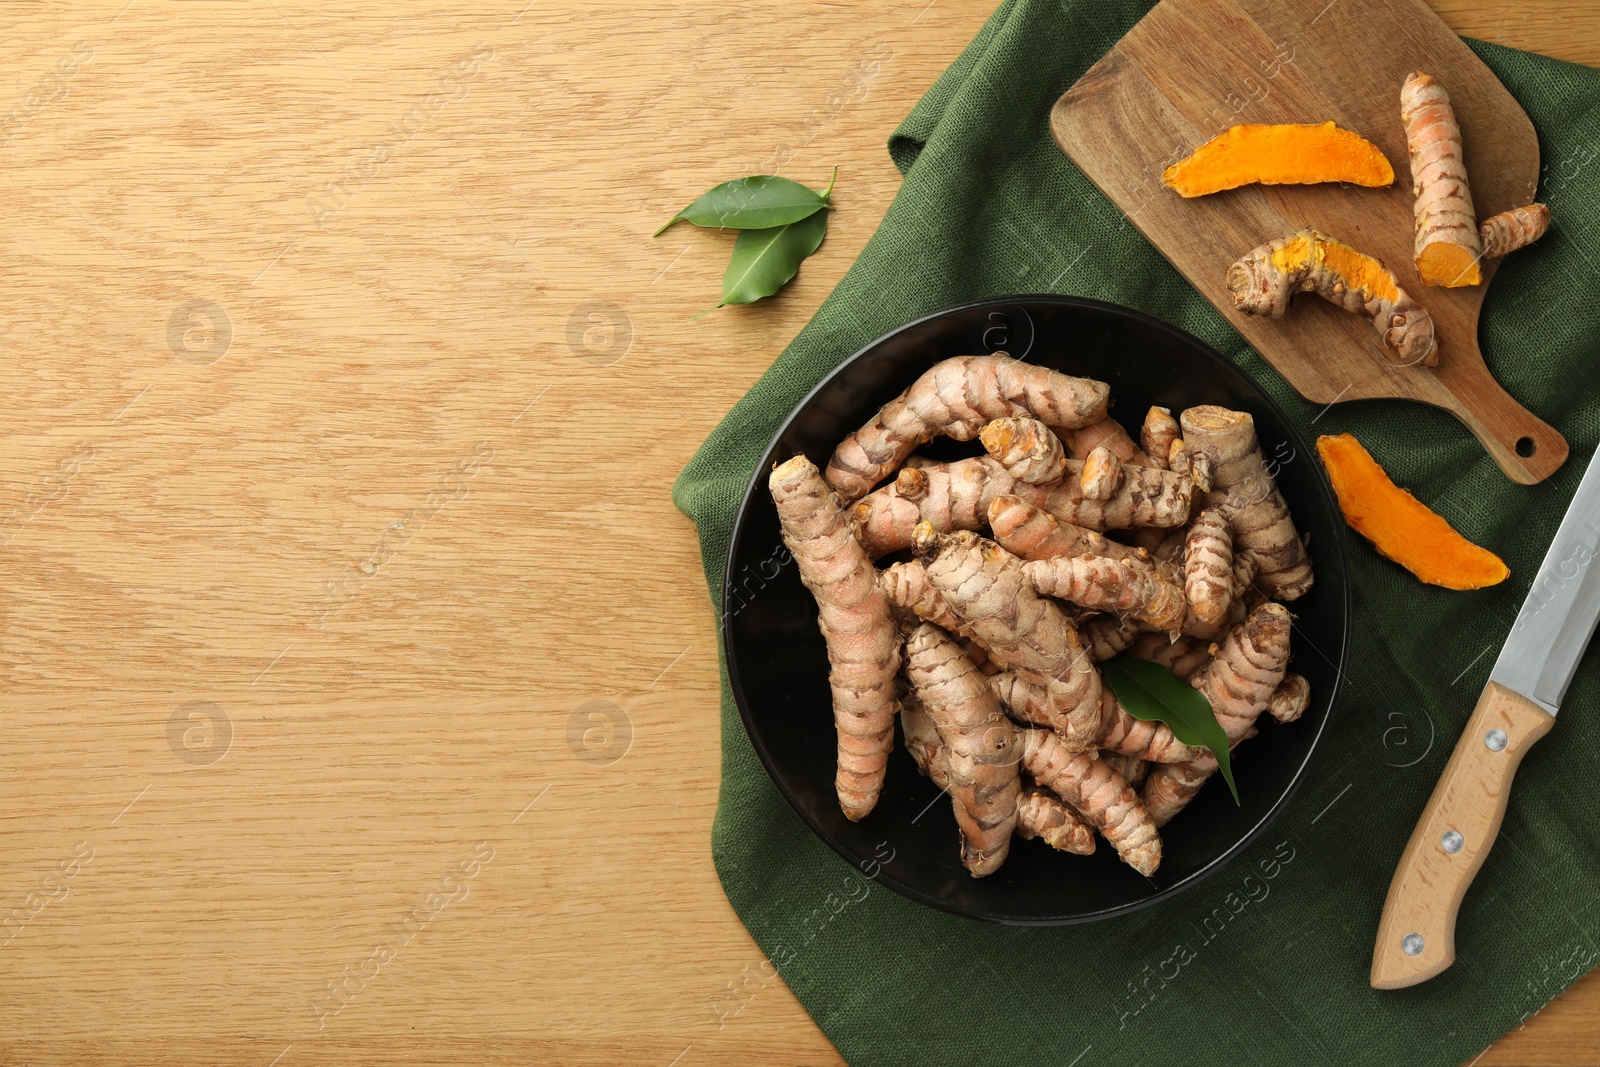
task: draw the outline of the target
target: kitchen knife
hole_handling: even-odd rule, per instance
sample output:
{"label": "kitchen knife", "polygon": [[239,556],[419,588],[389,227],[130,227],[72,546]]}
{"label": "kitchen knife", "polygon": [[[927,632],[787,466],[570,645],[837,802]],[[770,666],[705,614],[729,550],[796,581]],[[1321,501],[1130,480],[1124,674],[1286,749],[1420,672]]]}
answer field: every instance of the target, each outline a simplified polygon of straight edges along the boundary
{"label": "kitchen knife", "polygon": [[1436,976],[1454,961],[1454,931],[1461,900],[1498,834],[1514,773],[1527,749],[1554,726],[1556,713],[1600,616],[1600,566],[1591,565],[1600,553],[1600,463],[1592,458],[1492,670],[1488,682],[1403,853],[1390,886],[1379,926],[1371,973],[1371,986],[1380,989],[1404,988]]}

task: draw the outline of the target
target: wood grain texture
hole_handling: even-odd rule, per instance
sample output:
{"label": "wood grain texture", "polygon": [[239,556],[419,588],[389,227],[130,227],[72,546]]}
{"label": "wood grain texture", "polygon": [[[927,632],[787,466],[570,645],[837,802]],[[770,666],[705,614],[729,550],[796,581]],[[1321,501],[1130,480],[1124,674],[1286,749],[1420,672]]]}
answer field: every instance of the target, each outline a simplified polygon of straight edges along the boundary
{"label": "wood grain texture", "polygon": [[1456,919],[1463,898],[1498,836],[1517,768],[1530,746],[1554,727],[1556,718],[1528,699],[1492,681],[1485,688],[1399,860],[1382,912],[1371,969],[1371,984],[1377,989],[1399,989],[1433,978],[1453,963]]}
{"label": "wood grain texture", "polygon": [[[1483,285],[1451,289],[1423,286],[1413,265],[1413,203],[1405,135],[1399,116],[1398,90],[1410,70],[1428,70],[1447,86],[1466,140],[1465,156],[1476,206],[1484,217],[1532,201],[1539,173],[1539,146],[1532,124],[1500,82],[1420,0],[1164,0],[1066,93],[1051,114],[1052,131],[1061,148],[1298,392],[1315,403],[1400,397],[1442,407],[1463,420],[1511,479],[1526,483],[1544,479],[1564,461],[1568,447],[1559,433],[1520,406],[1490,375],[1478,346],[1478,314],[1498,260],[1485,262]],[[1281,320],[1248,316],[1236,311],[1224,281],[1228,265],[1261,244],[1304,228],[1319,229],[1382,260],[1433,317],[1441,355],[1438,368],[1391,364],[1370,321],[1305,296]],[[1182,199],[1161,183],[1161,172],[1218,133],[1237,124],[1330,121],[1364,135],[1395,165],[1397,181],[1383,190],[1339,186],[1252,186],[1196,199]]]}
{"label": "wood grain texture", "polygon": [[[392,13],[367,6],[113,0],[105,5],[14,5],[4,46],[5,354],[0,370],[0,749],[0,920],[23,907],[27,922],[0,932],[0,1062],[51,1064],[485,1063],[839,1064],[838,1056],[762,958],[721,894],[708,848],[719,774],[716,646],[693,528],[669,504],[668,485],[698,443],[803,324],[860,251],[900,185],[883,140],[987,17],[988,5],[890,4],[438,4]],[[697,192],[726,177],[771,169],[819,184],[835,163],[842,173],[828,240],[776,300],[690,320],[717,295],[727,240],[695,231],[646,236]],[[1600,63],[1600,9],[1485,0],[1444,10],[1461,28],[1568,59]],[[1600,982],[1591,975],[1478,1063],[1593,1063]],[[432,894],[444,904],[318,1029],[327,994]],[[222,307],[232,328],[226,345],[199,312],[196,301]]]}

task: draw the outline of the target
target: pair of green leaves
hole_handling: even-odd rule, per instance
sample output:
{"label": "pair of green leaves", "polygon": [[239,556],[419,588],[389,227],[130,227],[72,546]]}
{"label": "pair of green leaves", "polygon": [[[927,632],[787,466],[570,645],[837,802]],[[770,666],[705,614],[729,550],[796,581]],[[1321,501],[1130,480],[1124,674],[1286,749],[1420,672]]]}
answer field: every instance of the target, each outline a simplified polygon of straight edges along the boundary
{"label": "pair of green leaves", "polygon": [[825,237],[831,194],[837,175],[837,167],[826,189],[816,190],[789,179],[772,175],[753,176],[722,183],[707,192],[668,221],[654,236],[658,236],[681,219],[706,228],[740,230],[723,282],[721,306],[749,303],[775,293],[795,275],[801,262],[818,248]]}
{"label": "pair of green leaves", "polygon": [[1123,655],[1101,664],[1103,678],[1126,711],[1135,719],[1161,722],[1167,725],[1179,742],[1192,746],[1203,746],[1212,752],[1237,804],[1239,797],[1231,770],[1228,739],[1205,696],[1163,665]]}

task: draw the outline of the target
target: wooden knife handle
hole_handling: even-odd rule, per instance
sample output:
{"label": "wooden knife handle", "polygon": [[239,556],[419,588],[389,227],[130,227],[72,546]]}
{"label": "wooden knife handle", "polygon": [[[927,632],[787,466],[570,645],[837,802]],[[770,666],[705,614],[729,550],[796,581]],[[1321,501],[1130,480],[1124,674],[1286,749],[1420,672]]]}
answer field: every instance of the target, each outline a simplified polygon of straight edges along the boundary
{"label": "wooden knife handle", "polygon": [[1492,681],[1486,687],[1400,859],[1387,896],[1379,926],[1371,973],[1371,985],[1378,989],[1404,988],[1438,975],[1454,961],[1454,925],[1463,896],[1490,849],[1501,825],[1513,776],[1526,750],[1553,727],[1556,717],[1519,694]]}

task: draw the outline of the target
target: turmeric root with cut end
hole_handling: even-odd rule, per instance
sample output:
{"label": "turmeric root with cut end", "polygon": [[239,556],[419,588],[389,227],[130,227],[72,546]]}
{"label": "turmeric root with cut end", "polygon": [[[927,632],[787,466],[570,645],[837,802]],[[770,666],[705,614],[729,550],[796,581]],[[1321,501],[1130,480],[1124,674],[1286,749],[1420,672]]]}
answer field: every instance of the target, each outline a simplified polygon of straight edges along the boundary
{"label": "turmeric root with cut end", "polygon": [[[939,532],[984,529],[990,504],[1000,496],[1011,495],[1050,513],[1060,521],[1093,528],[1116,529],[1143,526],[1177,527],[1187,521],[1195,486],[1191,479],[1153,468],[1127,467],[1123,486],[1106,502],[1084,499],[1078,478],[1081,461],[1067,460],[1068,474],[1057,486],[1038,486],[1016,480],[996,461],[986,456],[913,468],[915,473],[876,490],[855,504],[854,514],[863,545],[874,558],[911,546],[913,530],[919,522],[929,522]],[[902,493],[902,481],[915,483],[915,496]]]}
{"label": "turmeric root with cut end", "polygon": [[1184,557],[1184,589],[1190,609],[1201,623],[1214,624],[1223,619],[1233,598],[1233,556],[1232,535],[1224,514],[1218,508],[1206,508],[1195,520],[1187,533]]}
{"label": "turmeric root with cut end", "polygon": [[1147,412],[1141,428],[1140,441],[1142,448],[1153,465],[1164,469],[1168,469],[1168,458],[1173,442],[1180,437],[1180,426],[1167,407],[1152,406]]}
{"label": "turmeric root with cut end", "polygon": [[1148,553],[1109,539],[1099,532],[1060,522],[1049,513],[1015,495],[1006,494],[992,499],[987,508],[988,523],[995,539],[1001,546],[1024,560],[1031,560],[1088,554],[1128,559],[1147,560]]}
{"label": "turmeric root with cut end", "polygon": [[1049,791],[1037,786],[1024,789],[1018,801],[1016,828],[1017,835],[1025,839],[1038,838],[1057,850],[1080,855],[1091,855],[1095,849],[1095,836],[1093,830],[1076,811]]}
{"label": "turmeric root with cut end", "polygon": [[1282,496],[1264,462],[1251,415],[1208,404],[1187,409],[1179,417],[1188,447],[1207,453],[1212,465],[1214,484],[1208,504],[1221,507],[1232,528],[1235,552],[1255,556],[1256,584],[1270,596],[1290,601],[1306,593],[1313,581],[1311,563]]}
{"label": "turmeric root with cut end", "polygon": [[917,529],[917,550],[924,558],[929,580],[963,621],[968,633],[1019,676],[1049,690],[1051,725],[1071,747],[1082,748],[1092,744],[1098,730],[1100,715],[1100,676],[1083,647],[1075,628],[1058,605],[1036,594],[1022,574],[1023,563],[996,544],[969,531],[941,536],[925,523]]}
{"label": "turmeric root with cut end", "polygon": [[1400,91],[1401,115],[1405,128],[1413,182],[1416,268],[1423,283],[1451,287],[1479,285],[1482,247],[1463,157],[1461,134],[1446,90],[1430,75],[1416,71],[1408,76]]}
{"label": "turmeric root with cut end", "polygon": [[1320,436],[1317,447],[1348,524],[1370,541],[1380,554],[1404,567],[1425,583],[1455,590],[1470,590],[1498,584],[1510,574],[1501,558],[1461,536],[1447,521],[1396,484],[1353,435]]}
{"label": "turmeric root with cut end", "polygon": [[1123,476],[1121,464],[1115,455],[1106,446],[1098,446],[1084,459],[1080,474],[1080,483],[1082,494],[1086,499],[1100,501],[1110,500],[1120,486]]}
{"label": "turmeric root with cut end", "polygon": [[1181,626],[1187,607],[1181,589],[1161,577],[1152,566],[1131,561],[1085,555],[1033,561],[1022,564],[1023,574],[1039,593],[1070,601],[1093,610],[1133,617],[1153,629],[1172,632]]}
{"label": "turmeric root with cut end", "polygon": [[1535,203],[1503,212],[1484,221],[1478,228],[1484,258],[1497,258],[1533,243],[1542,237],[1550,225],[1551,213],[1547,204]]}
{"label": "turmeric root with cut end", "polygon": [[1236,308],[1245,314],[1276,318],[1285,315],[1292,296],[1299,291],[1312,291],[1340,308],[1368,316],[1382,339],[1384,355],[1392,362],[1404,365],[1437,366],[1438,349],[1432,317],[1399,286],[1395,278],[1379,261],[1314,230],[1303,230],[1255,248],[1227,269],[1226,284]]}
{"label": "turmeric root with cut end", "polygon": [[1387,187],[1394,182],[1394,169],[1377,145],[1328,121],[1320,124],[1238,125],[1220,133],[1163,173],[1163,182],[1187,199],[1252,184],[1308,184],[1342,182],[1368,187]]}
{"label": "turmeric root with cut end", "polygon": [[1120,857],[1141,874],[1152,875],[1159,865],[1162,851],[1161,837],[1134,790],[1109,764],[1095,758],[1092,752],[1072,753],[1053,732],[1035,729],[1023,729],[1023,764],[1041,786],[1050,789],[1080,813],[1116,850]]}
{"label": "turmeric root with cut end", "polygon": [[798,565],[799,575],[818,603],[818,622],[827,646],[838,746],[836,789],[845,817],[857,822],[872,811],[882,787],[888,755],[893,743],[893,721],[897,706],[896,676],[901,662],[900,643],[888,601],[878,583],[876,571],[856,537],[842,505],[811,462],[801,454],[774,468],[768,483],[777,508],[783,540]]}
{"label": "turmeric root with cut end", "polygon": [[1117,420],[1108,415],[1095,422],[1083,427],[1064,431],[1059,435],[1070,459],[1085,460],[1095,448],[1106,448],[1123,464],[1138,466],[1157,466]]}
{"label": "turmeric root with cut end", "polygon": [[827,481],[847,501],[858,500],[895,469],[920,445],[940,435],[972,441],[991,420],[1028,415],[1056,429],[1088,425],[1104,416],[1109,393],[1106,383],[1070,376],[1003,356],[963,356],[937,363],[898,397],[883,406],[873,419],[838,445],[827,467]]}
{"label": "turmeric root with cut end", "polygon": [[1309,706],[1310,696],[1310,685],[1305,677],[1298,674],[1286,674],[1271,696],[1266,710],[1279,722],[1286,723],[1298,720]]}
{"label": "turmeric root with cut end", "polygon": [[985,449],[1012,477],[1029,484],[1044,485],[1059,482],[1065,473],[1067,454],[1061,441],[1043,422],[1030,418],[1004,418],[992,421],[982,429],[980,439]]}
{"label": "turmeric root with cut end", "polygon": [[[1292,615],[1280,604],[1266,601],[1230,632],[1204,671],[1190,681],[1206,697],[1232,748],[1252,732],[1256,718],[1266,708],[1284,677],[1288,660]],[[1163,765],[1152,770],[1143,786],[1144,805],[1157,826],[1163,825],[1181,810],[1219,767],[1213,753],[1206,752],[1188,762]]]}
{"label": "turmeric root with cut end", "polygon": [[998,697],[953,640],[936,627],[924,623],[911,635],[906,644],[907,675],[924,713],[931,719],[941,740],[953,806],[962,837],[962,862],[974,877],[982,877],[999,868],[1005,860],[1016,821],[1021,743],[1018,731],[1004,715]]}

